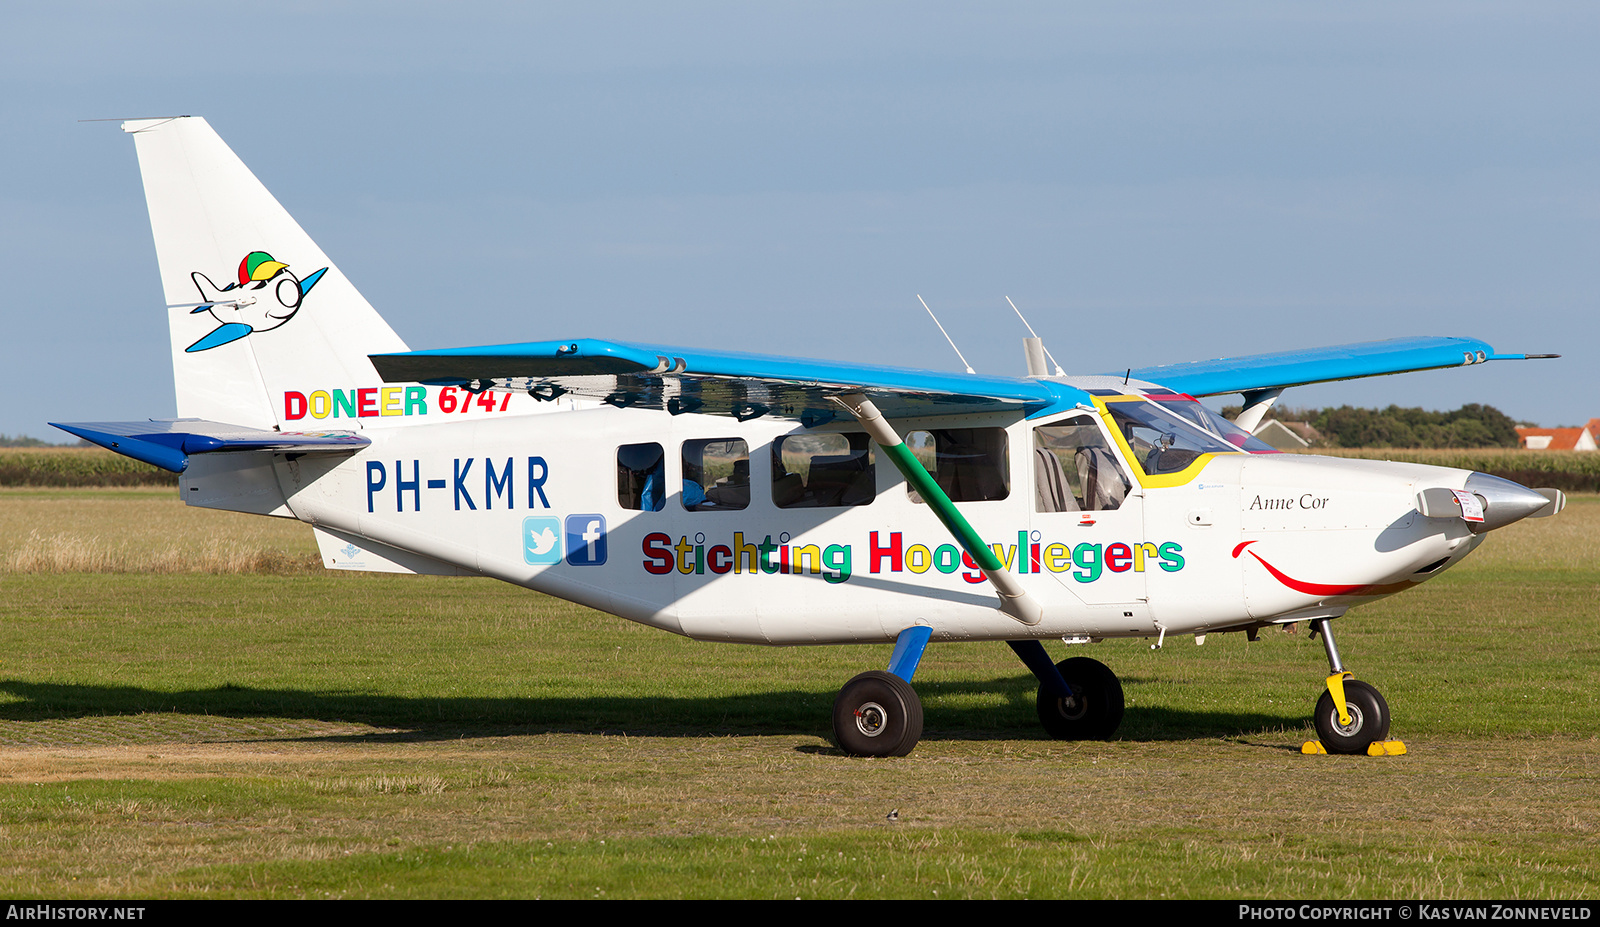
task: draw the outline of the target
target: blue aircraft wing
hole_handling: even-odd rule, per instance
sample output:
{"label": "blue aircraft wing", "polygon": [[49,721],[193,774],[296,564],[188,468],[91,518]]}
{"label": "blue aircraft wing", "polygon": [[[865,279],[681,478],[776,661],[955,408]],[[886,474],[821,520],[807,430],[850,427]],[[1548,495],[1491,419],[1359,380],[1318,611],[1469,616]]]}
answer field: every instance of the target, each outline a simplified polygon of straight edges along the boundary
{"label": "blue aircraft wing", "polygon": [[[744,419],[769,414],[815,425],[832,419],[840,412],[830,397],[845,391],[864,392],[890,419],[1011,410],[1031,417],[1088,401],[1088,395],[1066,384],[1041,378],[1000,377],[598,340],[534,342],[370,355],[376,370],[387,381],[529,391],[535,398],[552,399],[568,394],[600,400],[619,407],[729,415]],[[1195,396],[1251,392],[1329,381],[1549,355],[1497,354],[1486,342],[1468,338],[1417,337],[1142,368],[1110,374],[1118,378],[1131,377]]]}
{"label": "blue aircraft wing", "polygon": [[845,391],[860,391],[871,397],[885,415],[896,418],[1007,410],[1030,415],[1060,403],[1070,395],[1075,402],[1088,397],[1069,387],[1032,378],[995,377],[734,352],[723,352],[597,340],[537,342],[371,355],[373,364],[385,381],[526,390],[537,398],[551,399],[568,394],[605,401],[619,407],[729,415],[743,419],[769,414],[817,425],[842,413],[829,397]]}
{"label": "blue aircraft wing", "polygon": [[371,444],[370,439],[352,432],[275,432],[195,419],[169,419],[123,422],[49,423],[56,427],[118,453],[175,472],[184,472],[190,454],[231,451],[272,451],[290,453],[353,452]]}
{"label": "blue aircraft wing", "polygon": [[1116,377],[1126,375],[1195,396],[1240,393],[1398,373],[1470,365],[1493,360],[1542,358],[1556,355],[1497,354],[1489,344],[1478,339],[1446,337],[1411,337],[1311,349],[1234,357],[1141,368],[1115,372]]}

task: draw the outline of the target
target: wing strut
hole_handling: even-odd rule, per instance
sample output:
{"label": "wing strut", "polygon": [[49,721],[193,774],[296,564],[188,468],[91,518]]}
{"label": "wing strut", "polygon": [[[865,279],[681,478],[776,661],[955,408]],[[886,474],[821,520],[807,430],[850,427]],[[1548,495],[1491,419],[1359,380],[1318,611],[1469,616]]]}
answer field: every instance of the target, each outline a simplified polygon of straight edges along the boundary
{"label": "wing strut", "polygon": [[1273,404],[1282,394],[1284,390],[1280,388],[1249,391],[1243,394],[1245,403],[1242,412],[1234,418],[1234,424],[1253,435],[1260,423]]}
{"label": "wing strut", "polygon": [[830,397],[857,419],[972,559],[980,568],[1000,597],[1000,611],[1028,626],[1038,625],[1043,617],[1043,609],[1006,569],[951,501],[947,495],[905,445],[898,433],[863,393],[850,393]]}

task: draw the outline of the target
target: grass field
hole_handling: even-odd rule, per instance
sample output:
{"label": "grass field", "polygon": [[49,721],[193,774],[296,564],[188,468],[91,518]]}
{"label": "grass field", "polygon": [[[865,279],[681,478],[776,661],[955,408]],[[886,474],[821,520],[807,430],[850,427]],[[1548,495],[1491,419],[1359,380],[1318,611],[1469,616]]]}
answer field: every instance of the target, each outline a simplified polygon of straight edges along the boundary
{"label": "grass field", "polygon": [[1130,706],[1118,741],[1068,744],[1041,739],[1031,678],[1001,644],[933,646],[918,673],[927,734],[910,758],[847,759],[828,742],[828,713],[837,687],[860,670],[884,665],[887,647],[769,649],[696,643],[486,580],[321,573],[304,525],[183,508],[171,490],[10,490],[0,495],[0,892],[11,897],[763,897],[1589,898],[1600,883],[1600,619],[1600,497],[1577,497],[1564,515],[1499,530],[1464,564],[1414,592],[1355,611],[1337,627],[1346,662],[1385,692],[1410,755],[1392,758],[1301,756],[1325,664],[1320,644],[1286,633],[1170,641],[1157,653],[1139,640],[1080,647],[1121,674]]}

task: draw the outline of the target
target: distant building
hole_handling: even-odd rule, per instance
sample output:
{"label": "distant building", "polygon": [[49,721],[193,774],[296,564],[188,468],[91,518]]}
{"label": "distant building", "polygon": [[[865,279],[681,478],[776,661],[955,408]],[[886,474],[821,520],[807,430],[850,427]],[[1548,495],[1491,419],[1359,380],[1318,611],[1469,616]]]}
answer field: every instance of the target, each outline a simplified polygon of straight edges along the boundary
{"label": "distant building", "polygon": [[1593,419],[1587,426],[1572,428],[1555,428],[1551,429],[1519,427],[1516,430],[1519,436],[1519,446],[1531,450],[1568,450],[1591,451],[1597,450],[1595,435],[1600,419]]}
{"label": "distant building", "polygon": [[1275,419],[1267,419],[1259,424],[1252,434],[1276,449],[1294,451],[1306,449],[1322,441],[1322,435],[1307,422],[1281,422]]}

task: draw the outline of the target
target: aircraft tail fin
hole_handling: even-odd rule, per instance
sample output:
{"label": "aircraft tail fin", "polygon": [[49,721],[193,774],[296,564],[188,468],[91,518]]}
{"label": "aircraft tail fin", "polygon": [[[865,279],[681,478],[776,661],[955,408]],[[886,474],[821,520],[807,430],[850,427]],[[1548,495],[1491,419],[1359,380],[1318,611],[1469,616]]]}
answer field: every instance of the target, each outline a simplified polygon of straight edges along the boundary
{"label": "aircraft tail fin", "polygon": [[306,415],[297,399],[318,390],[374,391],[383,386],[367,355],[406,350],[405,344],[203,118],[185,117],[125,121],[123,130],[134,135],[166,300],[179,415],[269,430]]}

